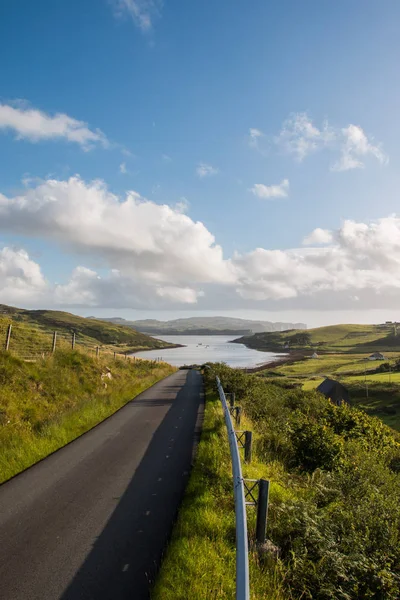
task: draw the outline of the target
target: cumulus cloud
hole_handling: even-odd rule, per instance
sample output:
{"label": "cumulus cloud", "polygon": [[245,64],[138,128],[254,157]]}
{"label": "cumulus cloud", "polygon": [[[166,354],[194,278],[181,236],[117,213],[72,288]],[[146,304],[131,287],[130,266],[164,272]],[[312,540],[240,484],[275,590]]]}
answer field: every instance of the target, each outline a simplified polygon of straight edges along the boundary
{"label": "cumulus cloud", "polygon": [[333,236],[331,231],[325,229],[319,228],[315,228],[309,235],[305,237],[303,241],[303,245],[319,245],[330,244],[333,240]]}
{"label": "cumulus cloud", "polygon": [[275,137],[275,143],[285,152],[289,154],[293,154],[299,162],[303,161],[306,156],[326,146],[335,139],[335,134],[333,130],[326,121],[320,129],[314,125],[307,113],[293,113],[285,121],[278,136]]}
{"label": "cumulus cloud", "polygon": [[53,240],[75,251],[100,256],[108,267],[121,269],[135,276],[162,285],[173,281],[178,285],[183,281],[186,287],[189,282],[230,281],[233,276],[228,262],[223,259],[222,248],[215,244],[215,238],[202,223],[193,221],[179,209],[149,201],[132,191],[120,198],[111,193],[102,181],[86,183],[78,177],[72,177],[66,181],[46,180],[35,187],[24,190],[23,194],[10,198],[0,195],[0,229]]}
{"label": "cumulus cloud", "polygon": [[95,130],[91,130],[85,122],[77,120],[63,113],[59,113],[52,116],[46,113],[36,109],[16,107],[4,104],[0,104],[0,129],[14,131],[17,135],[17,139],[25,139],[35,142],[42,140],[61,139],[79,144],[83,149],[87,150],[96,145],[108,146],[108,142],[106,137],[99,129]]}
{"label": "cumulus cloud", "polygon": [[205,163],[199,163],[196,169],[196,174],[197,172],[198,177],[202,178],[212,176],[218,174],[219,170],[219,169]]}
{"label": "cumulus cloud", "polygon": [[0,252],[0,286],[1,302],[6,303],[31,302],[39,299],[48,291],[48,287],[39,265],[30,259],[26,251],[21,249],[15,249],[8,247],[4,247]]}
{"label": "cumulus cloud", "polygon": [[0,291],[3,302],[66,306],[101,306],[109,308],[152,308],[190,306],[215,310],[222,308],[302,309],[347,308],[354,306],[355,297],[360,308],[392,308],[397,306],[400,289],[400,217],[392,216],[368,223],[345,220],[339,229],[333,231],[317,228],[304,240],[308,247],[282,250],[259,248],[226,259],[211,233],[201,222],[195,222],[176,208],[151,202],[131,191],[123,199],[113,195],[101,181],[85,183],[77,176],[65,181],[50,180],[38,183],[14,198],[0,195],[0,228],[10,233],[46,239],[79,256],[79,265],[65,283],[51,284],[45,280],[38,264],[33,261],[24,250],[4,248],[0,252]]}
{"label": "cumulus cloud", "polygon": [[284,179],[280,184],[271,185],[269,186],[262,184],[254,184],[250,191],[255,195],[260,198],[264,199],[277,198],[287,197],[289,189],[289,183],[288,179]]}
{"label": "cumulus cloud", "polygon": [[361,159],[369,155],[377,159],[381,164],[385,164],[388,160],[382,149],[381,144],[374,145],[368,138],[360,126],[351,125],[341,130],[343,139],[340,159],[330,169],[334,171],[343,171],[358,168],[364,168],[364,164]]}
{"label": "cumulus cloud", "polygon": [[131,18],[136,26],[143,32],[148,32],[152,27],[154,18],[160,15],[161,2],[154,0],[111,0],[114,6],[115,14],[119,16],[127,15]]}
{"label": "cumulus cloud", "polygon": [[126,163],[124,162],[122,162],[119,167],[119,172],[122,174],[127,174],[127,170]]}

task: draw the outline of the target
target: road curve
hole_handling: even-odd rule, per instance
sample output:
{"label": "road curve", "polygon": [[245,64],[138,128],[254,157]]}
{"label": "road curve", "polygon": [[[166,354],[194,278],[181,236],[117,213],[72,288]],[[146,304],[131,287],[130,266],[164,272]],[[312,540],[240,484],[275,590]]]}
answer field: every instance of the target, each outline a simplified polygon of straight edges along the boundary
{"label": "road curve", "polygon": [[199,434],[203,402],[201,375],[195,371],[179,371],[143,393],[111,417],[83,436],[0,487],[0,598],[7,600],[140,600],[149,598],[149,587],[152,582],[186,484],[192,459],[193,443]]}

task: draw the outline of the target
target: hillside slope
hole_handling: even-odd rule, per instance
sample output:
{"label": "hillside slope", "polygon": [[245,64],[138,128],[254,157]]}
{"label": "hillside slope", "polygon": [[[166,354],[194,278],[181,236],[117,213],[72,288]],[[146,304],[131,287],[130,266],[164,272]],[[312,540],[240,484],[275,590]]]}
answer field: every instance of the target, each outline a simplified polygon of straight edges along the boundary
{"label": "hillside slope", "polygon": [[391,350],[393,351],[400,350],[400,331],[398,336],[394,324],[370,325],[346,324],[344,325],[335,325],[311,329],[306,331],[296,330],[281,332],[272,332],[258,333],[251,336],[245,336],[233,341],[245,344],[249,348],[267,351],[307,350],[342,352],[367,352]]}
{"label": "hillside slope", "polygon": [[29,355],[38,351],[45,352],[50,351],[54,331],[57,331],[57,345],[66,344],[70,346],[72,342],[72,336],[74,332],[77,347],[82,346],[90,348],[100,346],[122,352],[130,350],[166,348],[172,345],[134,330],[130,327],[94,319],[88,319],[62,311],[40,310],[26,310],[0,304],[0,343],[2,347],[4,343],[8,324],[12,324],[12,333],[10,343],[10,350],[20,353],[24,352]]}
{"label": "hillside slope", "polygon": [[105,319],[106,321],[121,324],[132,327],[138,331],[154,334],[175,335],[194,334],[213,335],[211,334],[239,335],[270,331],[282,331],[295,328],[300,330],[307,329],[306,325],[302,323],[292,323],[261,321],[256,321],[244,319],[219,316],[213,317],[195,317],[183,318],[167,321],[161,321],[153,319],[140,320],[136,321],[127,321],[118,317]]}

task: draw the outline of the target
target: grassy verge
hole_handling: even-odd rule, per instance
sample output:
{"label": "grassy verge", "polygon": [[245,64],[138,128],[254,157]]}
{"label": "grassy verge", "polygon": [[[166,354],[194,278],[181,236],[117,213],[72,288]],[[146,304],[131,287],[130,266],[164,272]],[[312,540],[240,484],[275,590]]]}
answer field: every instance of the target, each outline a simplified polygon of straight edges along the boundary
{"label": "grassy verge", "polygon": [[[376,419],[348,406],[335,407],[318,394],[297,389],[286,389],[254,375],[249,375],[221,364],[212,366],[205,375],[208,388],[205,428],[188,490],[154,592],[154,600],[224,599],[234,597],[234,526],[232,486],[228,445],[219,405],[211,391],[217,373],[227,393],[234,391],[249,420],[242,422],[240,428],[253,430],[255,449],[253,462],[242,470],[246,478],[265,478],[271,481],[267,536],[278,551],[279,557],[267,552],[260,556],[250,547],[251,598],[256,600],[271,598],[275,600],[357,600],[361,598],[379,598],[383,600],[397,600],[400,596],[400,510],[398,499],[400,492],[400,445],[398,435]],[[249,539],[254,539],[255,510],[248,507]]]}
{"label": "grassy verge", "polygon": [[[153,600],[209,600],[230,599],[235,596],[235,522],[230,453],[226,430],[219,399],[215,393],[209,390],[206,395],[205,417],[202,436],[198,449],[194,466],[177,522],[152,595]],[[250,555],[250,569],[252,600],[260,600],[267,597],[273,600],[281,600],[288,597],[283,595],[279,572],[279,568],[272,568],[260,563],[257,553],[251,548]],[[258,461],[258,457],[254,454],[252,464],[243,466],[244,478],[272,477],[276,467],[272,464],[266,465]],[[255,524],[255,509],[251,507],[248,511],[249,538],[254,540]],[[280,491],[274,483],[271,490],[271,499]],[[245,419],[240,426],[247,427],[248,423]]]}
{"label": "grassy verge", "polygon": [[174,371],[168,364],[145,361],[112,360],[109,356],[96,359],[78,351],[58,351],[50,358],[33,362],[23,361],[5,352],[0,352],[0,483],[8,479],[66,444],[108,417],[138,394]]}

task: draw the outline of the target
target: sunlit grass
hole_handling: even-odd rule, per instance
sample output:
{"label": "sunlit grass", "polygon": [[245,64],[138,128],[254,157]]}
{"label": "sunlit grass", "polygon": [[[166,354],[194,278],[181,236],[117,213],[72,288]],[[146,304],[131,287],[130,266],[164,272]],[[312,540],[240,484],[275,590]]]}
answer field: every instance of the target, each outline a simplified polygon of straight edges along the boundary
{"label": "sunlit grass", "polygon": [[97,360],[77,351],[58,351],[53,357],[33,362],[26,362],[4,352],[0,352],[0,482],[4,481],[76,438],[112,414],[142,391],[174,371],[168,364],[145,361],[113,360],[107,356]]}

